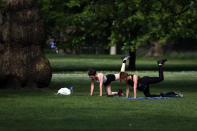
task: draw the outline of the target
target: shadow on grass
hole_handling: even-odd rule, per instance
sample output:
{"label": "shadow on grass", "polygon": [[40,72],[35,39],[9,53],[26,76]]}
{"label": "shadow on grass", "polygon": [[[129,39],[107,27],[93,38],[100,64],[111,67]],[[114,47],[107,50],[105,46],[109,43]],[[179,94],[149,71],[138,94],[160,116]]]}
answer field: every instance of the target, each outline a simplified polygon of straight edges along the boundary
{"label": "shadow on grass", "polygon": [[[83,107],[66,107],[65,105],[59,106],[58,105],[55,111],[53,106],[52,109],[42,110],[41,109],[42,113],[38,112],[41,111],[37,109],[29,115],[20,118],[19,116],[23,114],[20,112],[16,117],[8,120],[6,118],[5,121],[0,121],[1,127],[0,129],[29,130],[59,130],[63,129],[70,130],[163,130],[174,130],[172,131],[179,130],[188,130],[192,130],[196,129],[196,119],[192,115],[184,114],[179,113],[188,113],[188,112],[177,110],[177,113],[173,108],[178,105],[172,105],[171,112],[169,109],[165,109],[165,105],[157,104],[150,108],[149,105],[144,105],[144,107],[140,109],[136,110],[132,107],[121,108],[121,107],[116,108],[116,106],[109,104],[113,107],[107,108],[109,107],[98,107],[100,106],[89,107],[86,105]],[[158,110],[151,111],[155,108]],[[156,108],[155,106],[160,106]],[[138,104],[134,106],[138,106]]]}

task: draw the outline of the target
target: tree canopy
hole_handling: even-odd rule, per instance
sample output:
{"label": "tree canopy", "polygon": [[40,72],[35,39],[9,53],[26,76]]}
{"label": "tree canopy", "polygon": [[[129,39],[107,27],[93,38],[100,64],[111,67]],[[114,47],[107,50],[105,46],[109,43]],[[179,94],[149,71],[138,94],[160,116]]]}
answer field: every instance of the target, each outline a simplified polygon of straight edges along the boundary
{"label": "tree canopy", "polygon": [[0,0],[0,12],[4,10],[4,8],[5,10],[7,6],[6,5],[4,1],[2,0]]}
{"label": "tree canopy", "polygon": [[120,43],[124,45],[123,49],[127,50],[131,50],[135,49],[143,42],[148,41],[152,42],[156,41],[160,43],[164,43],[168,40],[174,40],[178,38],[188,38],[197,39],[196,31],[197,27],[197,14],[196,7],[197,9],[197,4],[196,0],[183,0],[179,1],[169,0],[123,0],[69,0],[63,1],[61,0],[38,0],[48,33],[49,34],[59,38],[63,39],[62,36],[64,36],[63,45],[72,47],[76,48],[82,45],[89,45],[89,44],[108,48],[111,45]]}

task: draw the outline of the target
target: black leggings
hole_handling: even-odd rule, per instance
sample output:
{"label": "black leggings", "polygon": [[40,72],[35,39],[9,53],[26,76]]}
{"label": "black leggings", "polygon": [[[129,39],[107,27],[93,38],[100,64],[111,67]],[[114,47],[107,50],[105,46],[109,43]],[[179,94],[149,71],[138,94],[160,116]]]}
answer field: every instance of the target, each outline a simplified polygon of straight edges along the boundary
{"label": "black leggings", "polygon": [[160,82],[164,80],[164,78],[162,66],[159,66],[159,77],[153,77],[145,76],[141,78],[138,80],[139,84],[138,89],[142,91],[143,91],[144,95],[147,97],[157,97],[161,95],[150,94],[149,85],[150,84],[152,84]]}

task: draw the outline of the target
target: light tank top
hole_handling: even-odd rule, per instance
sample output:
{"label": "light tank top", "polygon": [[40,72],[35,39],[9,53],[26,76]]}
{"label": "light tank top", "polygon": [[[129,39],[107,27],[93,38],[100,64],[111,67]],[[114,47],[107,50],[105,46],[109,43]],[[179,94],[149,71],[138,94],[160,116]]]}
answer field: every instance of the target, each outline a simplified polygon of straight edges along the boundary
{"label": "light tank top", "polygon": [[[95,81],[99,83],[100,83],[100,77],[101,73],[98,73],[98,80]],[[104,75],[103,82],[104,84],[107,80],[107,77],[105,76]]]}

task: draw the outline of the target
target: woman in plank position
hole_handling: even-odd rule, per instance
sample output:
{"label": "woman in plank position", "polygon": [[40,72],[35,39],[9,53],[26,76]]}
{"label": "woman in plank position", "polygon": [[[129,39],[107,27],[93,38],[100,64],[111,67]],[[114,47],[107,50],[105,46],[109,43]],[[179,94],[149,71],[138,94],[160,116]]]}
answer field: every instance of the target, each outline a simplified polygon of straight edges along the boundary
{"label": "woman in plank position", "polygon": [[[120,75],[119,73],[117,74],[107,74],[106,76],[102,73],[97,73],[96,70],[92,69],[91,68],[88,72],[89,77],[91,80],[90,92],[90,96],[94,95],[93,94],[94,88],[94,83],[95,81],[99,83],[100,92],[100,96],[102,96],[103,93],[102,92],[103,84],[105,88],[108,96],[121,95],[120,93],[122,92],[112,92],[111,89],[111,82],[114,81],[118,80],[120,79]],[[129,57],[129,56],[125,57],[121,60],[123,60],[121,70],[121,72],[124,72],[125,71],[125,67],[126,61]]]}

